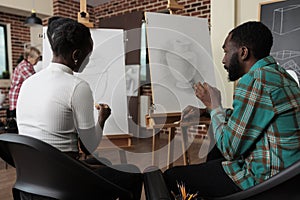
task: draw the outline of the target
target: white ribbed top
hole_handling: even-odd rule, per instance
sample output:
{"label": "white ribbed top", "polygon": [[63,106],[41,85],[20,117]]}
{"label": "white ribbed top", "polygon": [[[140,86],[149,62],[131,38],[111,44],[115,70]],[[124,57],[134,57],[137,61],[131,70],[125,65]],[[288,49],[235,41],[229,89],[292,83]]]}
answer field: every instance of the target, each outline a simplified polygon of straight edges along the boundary
{"label": "white ribbed top", "polygon": [[19,132],[20,134],[27,135],[40,139],[63,151],[78,151],[78,136],[75,127],[82,129],[87,129],[94,127],[93,104],[93,99],[92,92],[88,83],[74,75],[71,69],[64,65],[55,63],[51,63],[47,68],[32,76],[25,81],[21,88],[17,104],[17,120]]}

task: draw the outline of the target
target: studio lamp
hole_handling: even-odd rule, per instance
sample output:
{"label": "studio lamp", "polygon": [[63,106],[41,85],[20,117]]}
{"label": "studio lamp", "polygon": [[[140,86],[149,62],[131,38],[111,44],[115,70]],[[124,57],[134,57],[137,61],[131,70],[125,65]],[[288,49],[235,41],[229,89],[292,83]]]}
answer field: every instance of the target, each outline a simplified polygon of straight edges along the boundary
{"label": "studio lamp", "polygon": [[31,16],[27,17],[24,23],[25,26],[34,27],[42,26],[42,20],[36,16],[36,13],[34,9],[32,9]]}

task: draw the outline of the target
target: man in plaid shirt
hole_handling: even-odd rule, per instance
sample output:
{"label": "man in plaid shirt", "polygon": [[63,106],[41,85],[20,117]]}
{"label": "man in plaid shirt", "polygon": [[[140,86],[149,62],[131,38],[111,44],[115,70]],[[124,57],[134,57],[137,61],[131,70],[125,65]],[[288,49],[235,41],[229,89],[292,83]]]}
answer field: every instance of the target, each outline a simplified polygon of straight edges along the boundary
{"label": "man in plaid shirt", "polygon": [[31,48],[25,50],[24,54],[24,58],[18,65],[14,70],[12,77],[12,79],[9,94],[9,103],[10,117],[15,117],[15,111],[19,92],[23,82],[29,77],[35,73],[33,66],[38,62],[40,56],[40,52],[37,48],[33,47],[29,47]]}
{"label": "man in plaid shirt", "polygon": [[[185,183],[186,187],[193,193],[199,191],[200,196],[207,197],[223,196],[247,189],[264,181],[300,160],[300,90],[295,80],[269,55],[273,42],[272,34],[266,26],[259,22],[247,22],[233,29],[227,37],[223,46],[225,55],[222,62],[229,75],[229,81],[239,80],[235,90],[233,102],[233,110],[222,109],[220,91],[205,83],[199,83],[195,85],[195,94],[207,107],[210,113],[212,122],[210,127],[213,133],[217,147],[223,156],[223,158],[196,165],[176,167],[165,172],[165,176],[171,190],[176,191],[176,181]],[[187,119],[195,114],[198,109],[194,107],[189,107],[184,110],[183,119]]]}

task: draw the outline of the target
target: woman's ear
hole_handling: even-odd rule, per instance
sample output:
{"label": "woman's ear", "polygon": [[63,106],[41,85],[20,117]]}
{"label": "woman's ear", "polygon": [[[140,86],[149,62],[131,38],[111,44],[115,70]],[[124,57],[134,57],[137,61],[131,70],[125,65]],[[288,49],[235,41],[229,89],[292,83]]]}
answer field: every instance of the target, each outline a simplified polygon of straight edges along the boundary
{"label": "woman's ear", "polygon": [[72,58],[75,63],[77,63],[80,58],[81,52],[81,50],[77,49],[75,50],[74,50],[72,54]]}

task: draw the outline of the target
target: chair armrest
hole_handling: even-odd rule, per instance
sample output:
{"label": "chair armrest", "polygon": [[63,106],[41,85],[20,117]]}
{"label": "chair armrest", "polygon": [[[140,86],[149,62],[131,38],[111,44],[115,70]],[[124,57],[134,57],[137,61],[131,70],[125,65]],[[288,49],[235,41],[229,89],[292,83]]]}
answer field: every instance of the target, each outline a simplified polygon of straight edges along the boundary
{"label": "chair armrest", "polygon": [[169,191],[163,177],[162,171],[160,169],[152,167],[149,167],[145,169],[143,174],[144,178],[144,183],[145,195],[147,200],[170,200],[172,199],[170,195]]}
{"label": "chair armrest", "polygon": [[300,180],[300,160],[295,163],[267,180],[261,183],[246,190],[222,197],[213,198],[211,199],[218,200],[231,200],[250,199],[284,199],[285,197],[288,199],[295,199],[295,195],[298,200],[300,196],[299,188]]}

